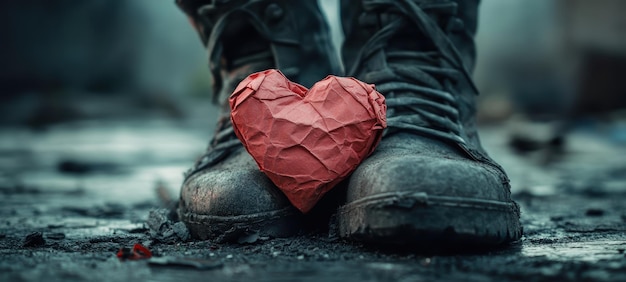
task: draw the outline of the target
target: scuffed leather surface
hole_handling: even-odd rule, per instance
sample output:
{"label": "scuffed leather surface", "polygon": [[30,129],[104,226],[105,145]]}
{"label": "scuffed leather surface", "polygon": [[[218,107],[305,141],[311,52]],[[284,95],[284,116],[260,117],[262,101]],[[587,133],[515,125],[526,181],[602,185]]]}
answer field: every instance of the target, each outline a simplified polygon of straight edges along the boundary
{"label": "scuffed leather surface", "polygon": [[360,165],[350,178],[347,200],[348,203],[365,197],[388,192],[423,192],[429,195],[461,197],[503,201],[510,201],[508,178],[498,170],[491,166],[469,159],[456,148],[439,141],[417,135],[405,133],[399,133],[383,139],[374,153]]}
{"label": "scuffed leather surface", "polygon": [[[504,201],[510,201],[509,182],[504,170],[488,156],[482,147],[475,126],[475,92],[469,79],[463,76],[457,66],[451,65],[448,61],[435,59],[428,64],[421,61],[401,60],[388,56],[389,52],[400,50],[408,52],[443,52],[406,15],[397,11],[390,13],[383,9],[366,11],[362,4],[368,1],[358,0],[343,0],[342,5],[343,22],[347,40],[343,48],[344,61],[348,67],[358,63],[356,54],[375,32],[394,21],[400,19],[406,22],[387,43],[386,47],[367,57],[361,68],[356,69],[357,78],[363,76],[366,83],[368,72],[387,70],[391,73],[399,68],[422,64],[432,68],[457,71],[459,75],[443,78],[439,81],[427,83],[414,81],[409,81],[419,86],[430,87],[453,94],[456,101],[455,106],[460,116],[459,126],[462,142],[452,143],[440,138],[426,136],[409,130],[401,129],[384,137],[374,154],[364,161],[351,177],[348,191],[348,202],[380,193],[413,191],[426,193],[430,195],[471,198]],[[439,0],[415,0],[414,3],[427,10],[428,14],[439,26],[458,51],[465,69],[471,73],[475,60],[475,50],[473,38],[476,31],[478,0],[459,1]],[[422,94],[406,91],[395,93],[382,93],[386,95],[427,97]],[[455,8],[448,10],[431,10],[438,5],[446,5]],[[431,74],[420,78],[427,80],[440,78]],[[389,121],[395,117],[393,111],[390,111]],[[445,103],[431,98],[432,102]],[[387,1],[396,3],[401,1]]]}
{"label": "scuffed leather surface", "polygon": [[278,210],[290,205],[287,199],[259,169],[254,161],[244,149],[240,148],[233,153],[226,159],[214,166],[195,174],[186,181],[181,189],[181,205],[184,209],[200,215],[225,216],[234,216],[267,212]]}

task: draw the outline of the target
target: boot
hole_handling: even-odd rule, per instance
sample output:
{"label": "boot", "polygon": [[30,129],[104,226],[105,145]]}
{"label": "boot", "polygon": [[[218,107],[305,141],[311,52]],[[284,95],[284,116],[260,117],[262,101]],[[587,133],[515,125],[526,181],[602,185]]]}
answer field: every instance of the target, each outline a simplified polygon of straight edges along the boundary
{"label": "boot", "polygon": [[334,58],[327,26],[315,0],[296,1],[282,0],[177,0],[177,4],[187,15],[207,49],[214,88],[215,98],[222,106],[222,117],[217,127],[217,131],[206,152],[186,174],[181,190],[178,214],[189,229],[193,237],[202,239],[233,235],[243,232],[257,232],[261,236],[284,237],[298,232],[301,215],[267,177],[263,174],[235,136],[229,117],[227,99],[239,82],[252,73],[271,68],[278,68],[290,79],[308,87],[329,74],[337,73],[340,65]]}
{"label": "boot", "polygon": [[376,85],[378,91],[385,95],[388,108],[388,128],[377,150],[357,168],[349,180],[346,204],[339,209],[337,217],[340,235],[351,239],[371,242],[441,246],[468,244],[475,246],[493,246],[519,239],[522,233],[519,221],[519,206],[511,200],[509,180],[504,170],[488,156],[480,143],[475,124],[475,97],[478,93],[470,77],[476,55],[473,38],[476,29],[478,1],[417,0],[342,0],[342,11],[346,40],[342,52],[348,75]]}

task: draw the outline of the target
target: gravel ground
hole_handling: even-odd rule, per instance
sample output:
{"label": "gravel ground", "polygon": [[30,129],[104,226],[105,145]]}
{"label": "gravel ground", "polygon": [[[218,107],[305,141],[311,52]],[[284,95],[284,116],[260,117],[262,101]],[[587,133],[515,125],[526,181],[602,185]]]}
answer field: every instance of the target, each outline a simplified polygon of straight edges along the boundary
{"label": "gravel ground", "polygon": [[[495,159],[501,162],[511,176],[514,198],[521,206],[525,236],[521,241],[499,249],[484,251],[469,250],[445,251],[392,249],[343,241],[324,228],[311,231],[294,238],[260,238],[252,234],[238,238],[238,242],[184,241],[186,233],[165,220],[167,215],[154,210],[168,207],[176,196],[183,172],[204,146],[210,131],[201,126],[169,121],[87,122],[66,124],[35,132],[22,128],[1,128],[0,134],[0,281],[144,280],[163,281],[200,279],[207,280],[287,280],[310,281],[331,280],[354,281],[487,280],[561,281],[626,281],[626,159],[626,146],[613,144],[596,133],[576,132],[569,138],[565,152],[545,164],[545,152],[537,152],[521,156],[509,150],[506,126],[482,129],[483,142]],[[153,259],[121,260],[115,255],[121,248],[130,248],[138,242],[152,250]],[[149,229],[155,225],[167,224],[160,234]],[[151,225],[147,222],[152,210]]]}

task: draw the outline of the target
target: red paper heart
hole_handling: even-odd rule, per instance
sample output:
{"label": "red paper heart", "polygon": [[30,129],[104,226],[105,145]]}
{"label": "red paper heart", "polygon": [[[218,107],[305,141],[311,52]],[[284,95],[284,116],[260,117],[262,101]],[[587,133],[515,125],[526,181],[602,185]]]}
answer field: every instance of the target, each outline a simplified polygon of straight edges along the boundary
{"label": "red paper heart", "polygon": [[261,169],[286,196],[296,208],[306,213],[318,202],[321,197],[352,172],[374,149],[380,140],[383,130],[386,126],[386,107],[384,97],[375,90],[374,86],[352,78],[329,76],[318,82],[309,90],[302,86],[290,81],[278,70],[267,70],[252,74],[241,82],[230,97],[231,117],[236,134]]}

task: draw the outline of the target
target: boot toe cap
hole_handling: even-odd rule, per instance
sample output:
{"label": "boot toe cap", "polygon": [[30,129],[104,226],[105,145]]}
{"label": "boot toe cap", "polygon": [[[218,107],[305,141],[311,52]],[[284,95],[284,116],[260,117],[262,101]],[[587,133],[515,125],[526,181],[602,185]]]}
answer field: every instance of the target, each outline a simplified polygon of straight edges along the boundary
{"label": "boot toe cap", "polygon": [[348,201],[354,200],[378,194],[398,192],[422,192],[430,196],[441,196],[503,201],[510,201],[507,179],[500,175],[498,171],[483,164],[466,159],[452,158],[416,154],[396,153],[387,153],[373,156],[360,166],[351,178]]}
{"label": "boot toe cap", "polygon": [[235,216],[275,211],[290,206],[286,198],[275,186],[257,167],[251,158],[242,153],[225,162],[197,173],[185,182],[181,190],[181,207],[197,214],[217,216]]}
{"label": "boot toe cap", "polygon": [[289,203],[287,199],[259,169],[245,151],[241,150],[235,156],[231,156],[217,165],[198,172],[185,181],[181,190],[180,202],[178,212],[180,218],[188,227],[193,237],[201,239],[217,238],[219,240],[231,240],[237,237],[239,233],[256,232],[261,236],[280,237],[287,237],[297,234],[300,229],[299,221],[301,214]]}

